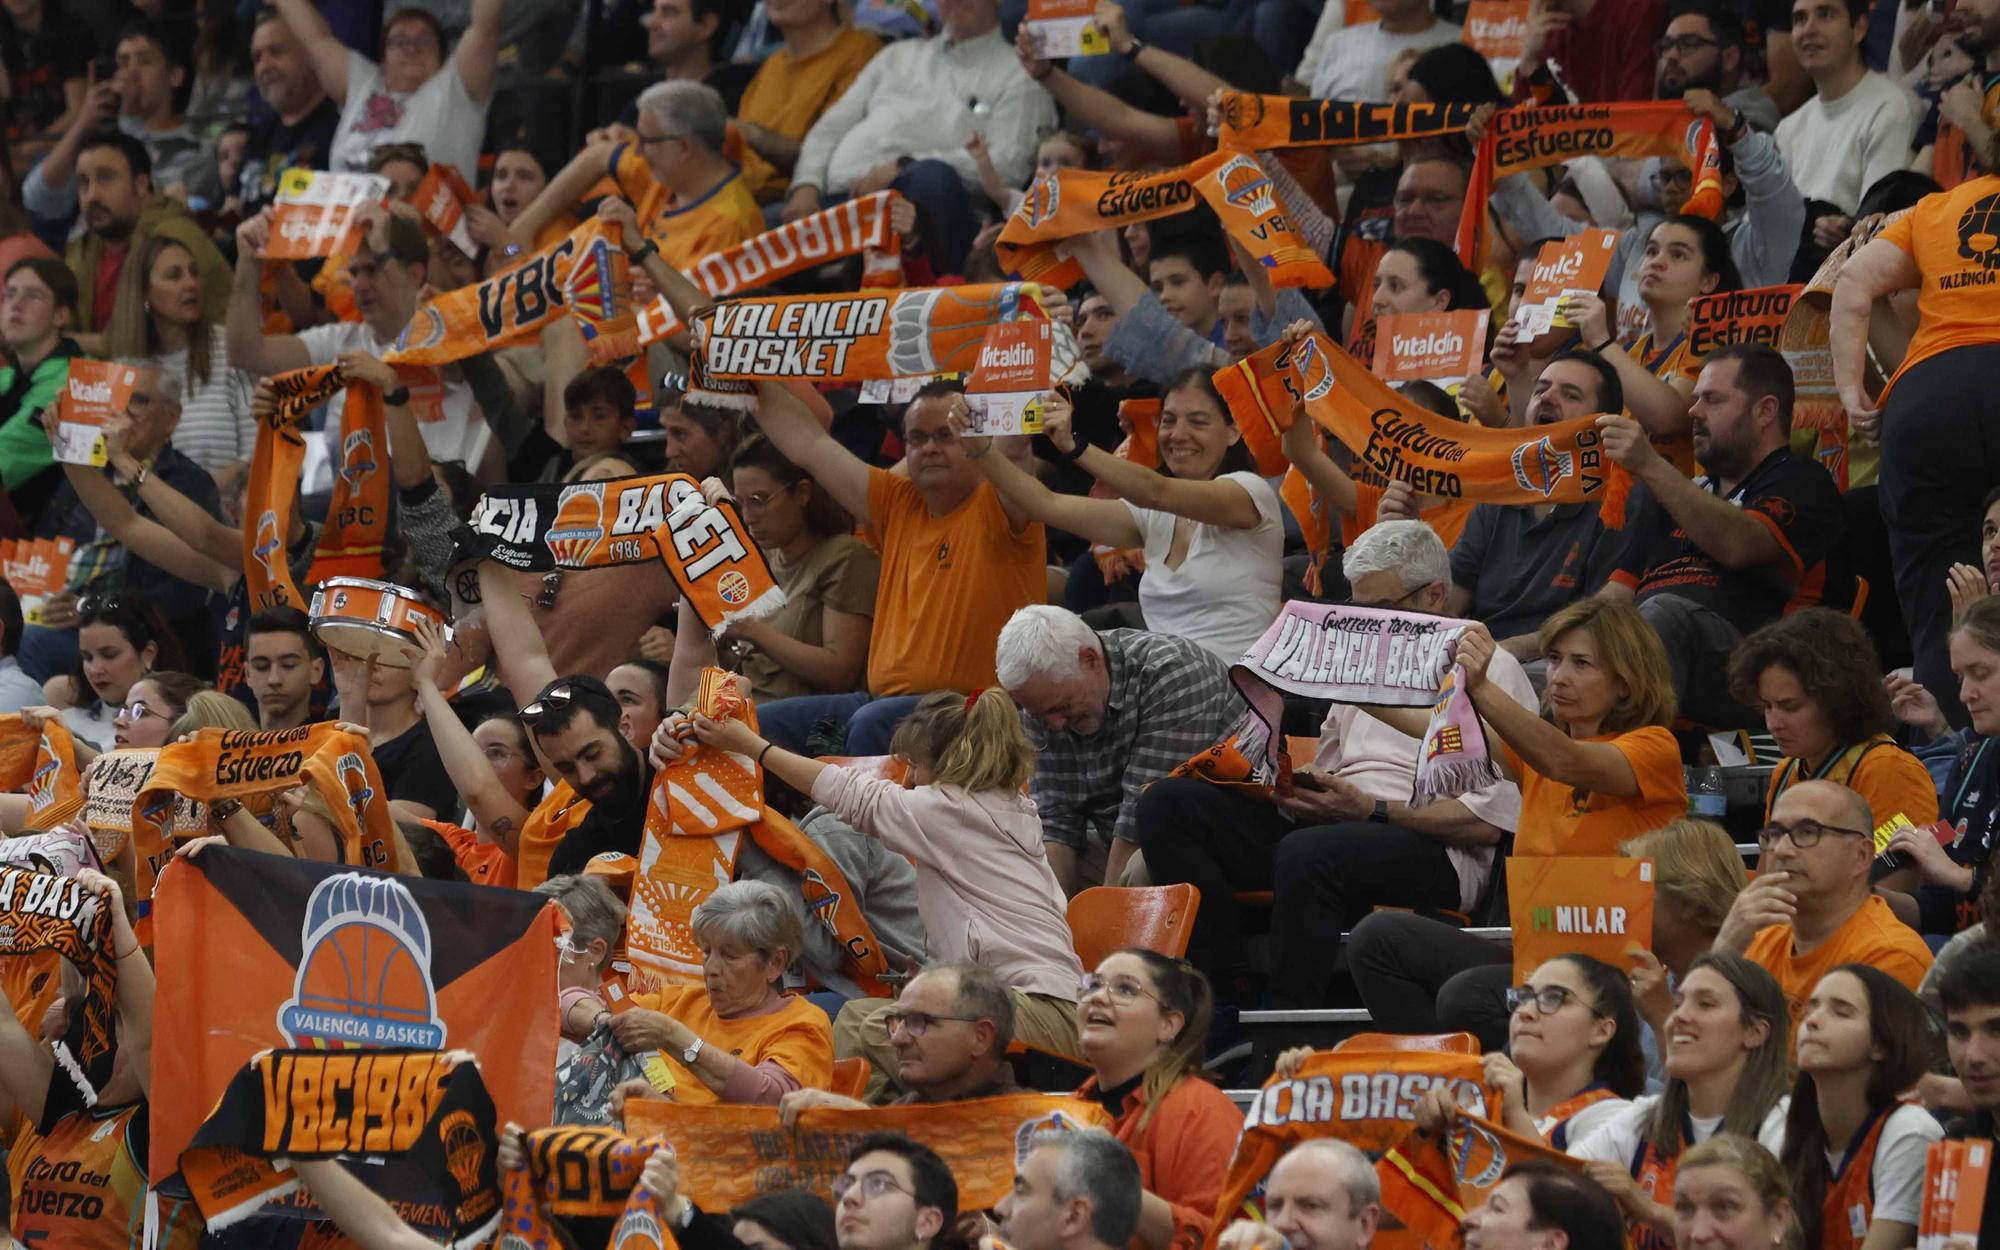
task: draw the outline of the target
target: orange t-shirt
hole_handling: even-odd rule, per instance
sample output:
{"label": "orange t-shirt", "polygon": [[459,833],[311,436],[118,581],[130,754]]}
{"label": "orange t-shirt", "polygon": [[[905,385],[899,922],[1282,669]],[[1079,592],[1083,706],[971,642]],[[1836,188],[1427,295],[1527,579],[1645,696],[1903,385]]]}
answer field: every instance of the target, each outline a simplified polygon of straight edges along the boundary
{"label": "orange t-shirt", "polygon": [[1911,255],[1920,274],[1917,302],[1919,324],[1899,367],[1883,391],[1884,400],[1896,381],[1918,362],[1954,348],[2000,342],[2000,323],[1992,317],[1996,295],[2000,295],[2000,176],[1988,175],[1964,183],[1949,191],[1925,197],[1907,214],[1887,224],[1879,236]]}
{"label": "orange t-shirt", "polygon": [[518,855],[515,888],[530,890],[547,880],[549,864],[555,851],[568,831],[582,821],[592,807],[589,801],[581,798],[566,781],[558,781],[549,793],[534,810],[522,830],[517,847]]}
{"label": "orange t-shirt", "polygon": [[1612,743],[1626,758],[1640,787],[1637,796],[1621,797],[1583,792],[1539,775],[1525,765],[1518,754],[1495,735],[1489,740],[1503,752],[1520,781],[1521,805],[1514,854],[1525,856],[1616,856],[1619,843],[1686,815],[1688,803],[1679,746],[1670,731],[1660,726],[1646,726],[1620,734],[1599,736],[1586,741]]}
{"label": "orange t-shirt", "polygon": [[[1692,356],[1690,340],[1684,331],[1662,350],[1654,345],[1652,331],[1647,331],[1631,346],[1629,355],[1660,380],[1670,384],[1679,376],[1698,377],[1702,361]],[[1650,440],[1657,454],[1670,461],[1687,476],[1695,476],[1698,467],[1693,454],[1691,430],[1684,430],[1677,435],[1668,437],[1652,436]]]}
{"label": "orange t-shirt", "polygon": [[671,193],[655,179],[636,145],[624,144],[612,150],[609,178],[633,205],[638,220],[667,263],[683,272],[691,272],[695,262],[717,251],[728,249],[765,230],[762,212],[739,169],[694,201],[675,204]]}
{"label": "orange t-shirt", "polygon": [[[64,1250],[134,1250],[142,1244],[147,1182],[144,1160],[133,1151],[136,1143],[143,1150],[143,1128],[135,1131],[133,1122],[144,1106],[138,1102],[121,1107],[71,1113],[60,1118],[44,1136],[17,1110],[8,1117],[6,1173],[12,1192],[11,1232],[23,1246],[60,1248]],[[160,1199],[167,1235],[161,1238],[162,1250],[185,1250],[199,1240],[199,1226],[180,1209],[192,1205]]]}
{"label": "orange t-shirt", "polygon": [[1829,970],[1847,963],[1866,963],[1887,973],[1915,992],[1933,961],[1932,952],[1921,936],[1898,919],[1883,898],[1871,895],[1859,910],[1809,954],[1795,954],[1791,925],[1770,925],[1755,933],[1743,955],[1772,973],[1784,991],[1794,1026],[1799,1020],[1813,988]]}
{"label": "orange t-shirt", "polygon": [[1939,817],[1938,797],[1934,782],[1921,760],[1880,734],[1862,748],[1840,752],[1817,772],[1796,759],[1786,757],[1774,769],[1767,790],[1765,813],[1767,821],[1777,796],[1785,789],[1800,782],[1817,779],[1833,780],[1854,790],[1868,802],[1873,823],[1878,827],[1900,814],[1919,826],[1933,823]]}
{"label": "orange t-shirt", "polygon": [[[1243,1123],[1243,1111],[1217,1087],[1197,1077],[1186,1077],[1167,1091],[1153,1115],[1140,1127],[1146,1107],[1142,1089],[1135,1089],[1125,1097],[1112,1129],[1113,1136],[1129,1148],[1138,1164],[1142,1189],[1165,1200],[1172,1209],[1173,1227],[1168,1250],[1194,1250],[1207,1240]],[[1094,1076],[1077,1093],[1077,1097],[1095,1100],[1100,1097]]]}
{"label": "orange t-shirt", "polygon": [[425,820],[420,822],[443,837],[452,850],[458,866],[471,883],[504,888],[515,888],[517,873],[515,861],[499,846],[482,840],[477,832],[443,821]]}
{"label": "orange t-shirt", "polygon": [[[741,121],[755,124],[795,140],[802,140],[819,117],[842,95],[882,46],[881,39],[851,27],[844,27],[826,47],[806,57],[796,59],[783,47],[770,55],[744,90],[735,116]],[[784,197],[790,179],[745,143],[742,160],[743,179],[756,198],[767,203]]]}
{"label": "orange t-shirt", "polygon": [[1014,532],[995,489],[984,480],[964,503],[948,514],[934,517],[909,479],[878,469],[870,471],[869,524],[882,552],[868,667],[868,690],[876,696],[916,694],[948,689],[967,691],[996,685],[995,648],[1000,630],[1018,608],[1047,600],[1045,528],[1038,522]]}
{"label": "orange t-shirt", "polygon": [[[724,1020],[715,1014],[705,986],[671,986],[658,992],[633,995],[633,1005],[670,1016],[687,1027],[708,1046],[721,1047],[752,1068],[769,1060],[795,1077],[803,1088],[828,1089],[832,1079],[833,1045],[831,1022],[826,1012],[799,995],[787,995],[778,1010],[767,1014]],[[681,1104],[714,1104],[721,1098],[683,1065],[677,1052],[661,1052],[677,1083],[672,1098]]]}

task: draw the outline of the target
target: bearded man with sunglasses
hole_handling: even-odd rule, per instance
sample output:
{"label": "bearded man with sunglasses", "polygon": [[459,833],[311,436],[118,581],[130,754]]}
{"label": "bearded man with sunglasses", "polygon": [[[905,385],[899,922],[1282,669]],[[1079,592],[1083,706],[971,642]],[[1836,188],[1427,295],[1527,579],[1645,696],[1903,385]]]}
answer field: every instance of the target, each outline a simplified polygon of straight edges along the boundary
{"label": "bearded man with sunglasses", "polygon": [[1915,992],[1933,960],[1925,940],[1895,917],[1885,901],[1871,893],[1869,872],[1875,853],[1870,807],[1858,793],[1835,782],[1814,780],[1795,785],[1777,797],[1769,825],[1759,832],[1761,855],[1756,878],[1738,895],[1714,943],[1714,951],[1742,955],[1768,969],[1783,988],[1795,1024],[1814,985],[1827,972],[1845,963],[1863,963],[1882,969]]}
{"label": "bearded man with sunglasses", "polygon": [[598,679],[581,675],[556,679],[521,709],[520,719],[547,768],[567,785],[557,787],[529,819],[528,828],[546,827],[545,807],[585,800],[589,805],[588,812],[570,826],[549,854],[547,876],[581,872],[593,857],[606,851],[638,855],[653,774],[651,764],[618,733],[620,710],[615,695]]}

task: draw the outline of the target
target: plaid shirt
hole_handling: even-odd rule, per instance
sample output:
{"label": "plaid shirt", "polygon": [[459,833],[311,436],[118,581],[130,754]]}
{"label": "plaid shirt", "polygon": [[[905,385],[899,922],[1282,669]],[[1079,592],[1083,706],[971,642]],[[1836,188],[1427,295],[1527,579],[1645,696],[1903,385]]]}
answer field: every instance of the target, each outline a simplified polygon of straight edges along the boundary
{"label": "plaid shirt", "polygon": [[1031,787],[1048,842],[1081,848],[1092,825],[1121,841],[1136,842],[1135,812],[1138,795],[1146,786],[1223,738],[1246,709],[1221,660],[1201,646],[1180,637],[1133,630],[1099,632],[1109,672],[1109,700],[1102,726],[1088,737],[1050,729],[1023,712],[1024,725],[1040,751]]}

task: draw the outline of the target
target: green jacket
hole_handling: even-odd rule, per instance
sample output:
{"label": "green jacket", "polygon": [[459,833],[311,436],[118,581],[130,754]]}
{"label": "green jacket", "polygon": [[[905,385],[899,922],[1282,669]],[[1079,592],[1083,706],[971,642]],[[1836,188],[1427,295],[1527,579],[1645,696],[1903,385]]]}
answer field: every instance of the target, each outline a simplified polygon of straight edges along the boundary
{"label": "green jacket", "polygon": [[66,384],[70,358],[79,352],[74,341],[66,337],[59,340],[55,350],[24,377],[13,364],[0,364],[0,486],[11,492],[54,464],[50,442],[40,423],[40,413],[58,398]]}
{"label": "green jacket", "polygon": [[[203,279],[204,303],[209,317],[218,325],[225,323],[232,282],[232,268],[182,203],[161,193],[145,207],[132,237],[132,251],[128,255],[135,254],[149,236],[156,233],[183,243],[192,254]],[[69,242],[65,259],[78,281],[79,291],[76,327],[79,332],[90,332],[99,325],[96,297],[96,274],[104,249],[104,241],[93,232],[86,232]]]}

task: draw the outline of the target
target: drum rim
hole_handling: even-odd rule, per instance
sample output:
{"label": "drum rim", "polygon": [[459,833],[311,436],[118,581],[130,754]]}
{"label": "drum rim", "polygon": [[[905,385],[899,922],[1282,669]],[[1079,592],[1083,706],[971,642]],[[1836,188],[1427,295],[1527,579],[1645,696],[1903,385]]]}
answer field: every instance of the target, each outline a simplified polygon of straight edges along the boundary
{"label": "drum rim", "polygon": [[[369,657],[358,656],[337,646],[321,637],[321,630],[325,625],[336,624],[343,628],[361,630],[408,644],[414,644],[416,640],[413,634],[369,622],[342,617],[322,617],[308,622],[315,638],[324,645],[352,658],[365,663]],[[408,668],[412,666],[401,655],[392,653],[374,658],[378,666],[396,668]]]}
{"label": "drum rim", "polygon": [[331,585],[350,588],[359,586],[377,590],[393,591],[405,598],[417,598],[416,593],[407,587],[377,579],[347,576],[338,576],[325,578],[319,585],[320,590]]}

